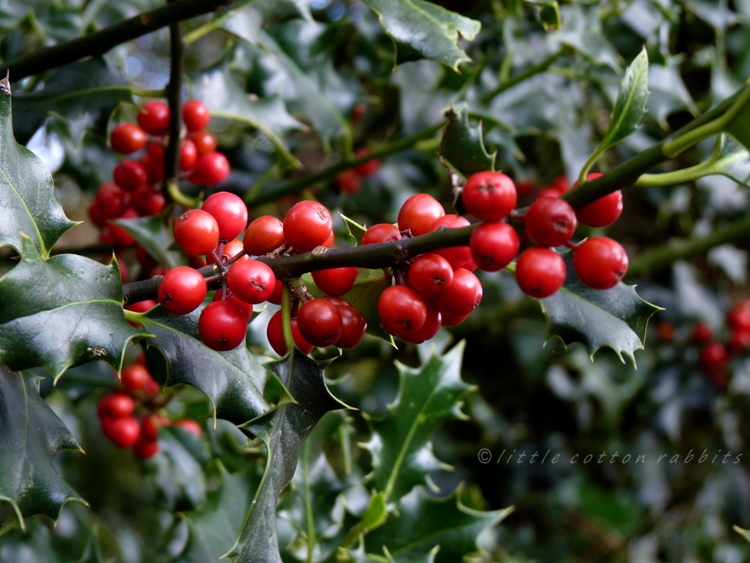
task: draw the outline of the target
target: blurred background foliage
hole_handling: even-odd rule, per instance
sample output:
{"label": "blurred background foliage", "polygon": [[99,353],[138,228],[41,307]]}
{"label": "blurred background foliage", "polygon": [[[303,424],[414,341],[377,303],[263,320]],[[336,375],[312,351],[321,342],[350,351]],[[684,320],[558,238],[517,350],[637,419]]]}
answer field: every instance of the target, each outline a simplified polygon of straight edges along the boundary
{"label": "blurred background foliage", "polygon": [[[360,476],[370,471],[367,415],[380,416],[398,392],[397,360],[409,366],[466,338],[463,379],[477,388],[465,397],[465,419],[444,423],[432,443],[436,457],[455,468],[432,475],[443,497],[463,483],[463,502],[470,507],[493,510],[515,505],[515,512],[480,538],[487,551],[476,562],[740,562],[750,559],[750,548],[731,526],[750,527],[750,460],[745,454],[750,436],[750,354],[733,355],[727,386],[705,375],[689,333],[696,321],[708,322],[720,340],[729,336],[723,320],[730,306],[748,292],[748,240],[721,246],[686,262],[667,258],[629,276],[645,299],[666,309],[653,318],[645,351],[636,352],[637,370],[607,349],[597,351],[593,364],[580,344],[566,350],[556,338],[545,343],[546,326],[538,305],[523,297],[509,273],[483,274],[484,301],[467,322],[423,345],[397,349],[371,337],[332,364],[328,374],[334,394],[361,411],[329,414],[315,434],[329,461],[320,478],[333,494],[331,519],[340,519],[342,498],[357,511],[364,486],[347,484],[345,464],[354,463]],[[378,148],[438,126],[449,106],[467,104],[473,122],[481,121],[488,151],[498,150],[498,167],[537,190],[565,174],[572,182],[604,133],[623,70],[645,45],[650,62],[648,112],[641,129],[598,160],[602,172],[648,147],[738,89],[750,73],[749,0],[642,0],[587,2],[455,0],[437,3],[483,24],[475,40],[458,42],[472,60],[461,64],[460,72],[425,58],[396,65],[395,47],[368,6],[358,1],[327,0],[254,2],[205,34],[208,16],[187,22],[187,95],[201,99],[218,113],[210,124],[233,169],[224,188],[245,196],[252,216],[284,214],[297,195],[275,196],[292,179],[333,164],[353,148]],[[228,422],[204,423],[204,439],[174,428],[160,434],[161,454],[142,462],[104,440],[96,420],[96,401],[116,383],[108,366],[92,364],[70,370],[56,388],[46,379],[42,393],[87,453],[60,452],[55,465],[90,507],[67,504],[56,528],[42,516],[27,519],[28,531],[12,530],[0,538],[0,562],[58,561],[208,561],[233,542],[259,479],[262,458]],[[26,79],[13,87],[16,136],[45,160],[69,218],[82,221],[97,186],[110,179],[116,158],[105,142],[108,126],[135,111],[130,86],[147,90],[165,87],[169,67],[168,34],[165,29],[111,50],[93,72],[86,61]],[[718,175],[681,186],[626,189],[623,217],[606,232],[625,246],[635,265],[641,252],[709,232],[750,212],[747,188]],[[401,203],[412,194],[427,191],[450,208],[450,180],[436,155],[438,141],[434,131],[389,157],[356,195],[339,191],[333,176],[305,188],[329,207],[365,224],[394,221]],[[162,3],[143,0],[4,1],[0,2],[0,55],[4,60],[111,25]],[[295,528],[295,480],[278,512],[283,555],[291,561],[306,557]],[[207,417],[210,405],[196,389],[176,388],[166,411],[173,416]],[[95,227],[83,225],[67,233],[57,249],[100,255]],[[715,147],[708,141],[686,152],[661,171],[687,167],[706,159]],[[543,453],[561,454],[560,463],[496,462],[503,452]],[[270,309],[253,322],[248,342],[258,353],[272,355],[264,335]],[[166,375],[162,356],[150,349],[147,363],[162,383]],[[609,463],[612,453],[646,456],[646,463]],[[732,452],[730,462],[697,463],[703,450],[711,457]],[[335,226],[340,244],[349,244],[342,221]],[[566,461],[576,454],[595,456],[591,463]],[[89,98],[55,94],[94,90]],[[492,454],[488,464],[477,458],[482,447]]]}

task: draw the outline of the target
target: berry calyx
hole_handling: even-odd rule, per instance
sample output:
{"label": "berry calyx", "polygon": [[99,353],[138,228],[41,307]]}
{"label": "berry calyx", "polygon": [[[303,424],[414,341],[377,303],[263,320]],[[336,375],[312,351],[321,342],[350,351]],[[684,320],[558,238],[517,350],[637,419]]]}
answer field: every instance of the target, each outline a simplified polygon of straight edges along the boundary
{"label": "berry calyx", "polygon": [[210,114],[208,109],[200,100],[190,99],[183,104],[182,109],[182,113],[183,121],[189,132],[194,132],[204,128],[210,123]]}
{"label": "berry calyx", "polygon": [[470,239],[470,247],[473,260],[482,271],[497,271],[506,267],[518,254],[520,247],[519,237],[515,229],[506,223],[498,221],[491,221],[480,224],[473,232]]}
{"label": "berry calyx", "polygon": [[453,268],[449,262],[444,257],[434,253],[429,253],[418,256],[414,259],[409,270],[409,283],[411,287],[423,295],[432,298],[443,292],[450,284],[453,280]]}
{"label": "berry calyx", "polygon": [[336,344],[342,333],[343,326],[341,317],[336,306],[323,299],[313,299],[304,303],[299,309],[297,317],[297,325],[301,334],[307,341],[316,346],[325,347]]}
{"label": "berry calyx", "polygon": [[266,264],[257,260],[249,259],[238,261],[231,266],[227,275],[227,283],[229,288],[237,298],[247,303],[258,304],[267,300],[272,294],[275,288],[276,280],[274,273]]}
{"label": "berry calyx", "polygon": [[602,290],[612,288],[623,278],[627,271],[628,265],[628,257],[622,246],[612,239],[605,237],[592,237],[578,245],[574,252],[573,262],[576,273],[581,281],[590,288]]}
{"label": "berry calyx", "polygon": [[162,102],[156,101],[149,101],[144,104],[137,116],[137,120],[140,127],[146,132],[152,135],[159,135],[164,133],[169,129],[170,115],[170,111],[168,106]]}
{"label": "berry calyx", "polygon": [[163,308],[174,315],[185,315],[196,309],[201,305],[207,294],[207,286],[203,277],[198,271],[186,266],[181,266],[168,271],[160,282],[158,293],[158,299]]}
{"label": "berry calyx", "polygon": [[412,196],[408,198],[401,208],[398,215],[398,230],[403,231],[410,230],[413,236],[418,236],[427,233],[436,220],[445,215],[445,212],[441,204],[434,198],[427,194],[421,193]]}
{"label": "berry calyx", "polygon": [[337,296],[343,295],[351,291],[360,269],[356,267],[343,267],[312,272],[312,277],[317,287],[322,291],[328,295]]}
{"label": "berry calyx", "polygon": [[213,350],[220,351],[226,351],[236,348],[244,341],[247,329],[247,317],[244,312],[237,308],[229,300],[211,302],[201,313],[199,321],[199,333],[204,344]]}
{"label": "berry calyx", "polygon": [[301,252],[306,252],[324,244],[332,234],[332,219],[328,210],[320,203],[305,200],[295,204],[286,215],[283,225],[284,240],[295,249]]}
{"label": "berry calyx", "polygon": [[188,211],[177,218],[173,226],[173,232],[175,240],[179,247],[188,254],[197,255],[204,255],[209,254],[217,247],[220,230],[217,221],[211,214],[204,210],[193,209]]}
{"label": "berry calyx", "polygon": [[219,239],[224,240],[231,240],[240,235],[247,225],[248,217],[248,210],[243,200],[233,193],[222,191],[213,194],[206,199],[200,209],[207,212],[215,218],[219,228]]}
{"label": "berry calyx", "polygon": [[539,244],[543,246],[553,247],[561,245],[569,241],[574,234],[577,224],[575,212],[571,206],[564,200],[552,197],[543,197],[534,201],[529,208],[525,218],[526,229],[530,237]]}
{"label": "berry calyx", "polygon": [[507,217],[517,204],[517,193],[515,185],[508,176],[500,172],[485,171],[473,174],[467,180],[463,188],[461,197],[467,212],[478,219],[485,220],[499,220]]}
{"label": "berry calyx", "polygon": [[146,134],[141,128],[134,124],[125,122],[117,125],[112,129],[110,136],[110,143],[114,151],[123,154],[131,154],[145,147],[147,140]]}
{"label": "berry calyx", "polygon": [[260,256],[268,254],[272,252],[284,244],[284,228],[282,223],[278,218],[271,216],[262,216],[252,221],[245,232],[243,243],[247,254],[253,256]]}
{"label": "berry calyx", "polygon": [[398,285],[387,288],[381,295],[378,302],[378,313],[384,329],[395,336],[414,334],[424,325],[427,315],[427,308],[424,300],[412,288]]}
{"label": "berry calyx", "polygon": [[515,277],[519,288],[526,294],[536,298],[544,298],[553,294],[561,288],[566,278],[567,270],[565,263],[562,257],[551,249],[540,247],[531,247],[524,251],[517,259]]}

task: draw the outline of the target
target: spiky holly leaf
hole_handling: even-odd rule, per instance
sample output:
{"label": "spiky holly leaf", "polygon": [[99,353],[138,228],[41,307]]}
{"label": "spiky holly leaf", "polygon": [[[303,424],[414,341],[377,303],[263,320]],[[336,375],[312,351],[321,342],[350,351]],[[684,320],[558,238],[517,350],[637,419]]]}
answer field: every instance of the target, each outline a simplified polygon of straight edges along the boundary
{"label": "spiky holly leaf", "polygon": [[462,341],[446,354],[440,356],[433,354],[429,360],[418,369],[411,368],[398,364],[400,379],[399,392],[395,402],[389,406],[386,416],[371,421],[372,437],[364,446],[371,452],[373,460],[372,478],[377,489],[384,493],[386,501],[398,499],[418,485],[433,486],[430,476],[431,472],[450,467],[433,456],[431,440],[433,433],[445,420],[464,417],[460,410],[461,398],[471,387],[462,381],[460,375],[462,357],[465,345]]}
{"label": "spiky holly leaf", "polygon": [[740,534],[746,541],[750,542],[750,530],[747,530],[735,525],[733,528],[736,532]]}
{"label": "spiky holly leaf", "polygon": [[103,360],[119,372],[121,367],[126,346],[130,340],[145,336],[126,322],[122,306],[122,285],[119,269],[114,259],[109,266],[78,255],[57,255],[46,261],[31,239],[24,236],[21,261],[0,280],[0,363],[15,371],[37,367],[47,368],[56,380],[68,367],[96,360]]}
{"label": "spiky holly leaf", "polygon": [[728,177],[740,184],[750,188],[750,151],[727,134],[723,134],[718,137],[715,150],[708,162],[697,165],[702,175],[720,174]]}
{"label": "spiky holly leaf", "polygon": [[440,153],[445,162],[456,172],[465,178],[475,173],[494,169],[496,152],[490,155],[485,149],[481,123],[473,128],[469,122],[469,114],[467,105],[457,111],[453,107],[445,114],[448,120],[441,133]]}
{"label": "spiky holly leaf", "polygon": [[457,44],[460,35],[471,42],[481,29],[481,23],[450,11],[436,4],[422,0],[365,0],[366,4],[378,15],[381,25],[394,44],[396,65],[406,62],[424,58],[435,60],[458,72],[458,67],[461,62],[471,62],[470,58]]}
{"label": "spiky holly leaf", "polygon": [[75,146],[79,146],[87,131],[92,130],[102,137],[106,137],[107,126],[110,115],[120,103],[133,101],[130,85],[118,70],[100,56],[83,61],[75,62],[58,68],[54,75],[47,81],[42,89],[28,94],[20,94],[15,97],[13,111],[16,133],[20,142],[25,144],[50,115],[58,116],[65,123]]}
{"label": "spiky holly leaf", "polygon": [[558,336],[566,346],[574,342],[580,342],[587,348],[591,356],[601,347],[610,347],[622,360],[622,354],[628,355],[635,364],[633,352],[644,347],[648,322],[651,316],[662,309],[647,302],[637,295],[635,287],[620,283],[608,290],[597,290],[589,288],[580,281],[575,273],[572,260],[574,252],[568,252],[563,255],[567,269],[567,276],[563,287],[553,295],[540,301],[543,311],[547,318],[547,338]]}
{"label": "spiky holly leaf", "polygon": [[365,548],[368,553],[378,553],[385,548],[394,561],[417,561],[431,552],[436,546],[440,547],[435,558],[435,563],[453,563],[463,560],[465,555],[478,551],[477,538],[482,532],[500,522],[512,511],[512,507],[507,509],[495,511],[478,511],[467,508],[460,503],[459,491],[444,499],[429,498],[422,489],[417,488],[400,500],[398,514],[391,515],[385,524],[365,537]]}
{"label": "spiky holly leaf", "polygon": [[5,78],[0,81],[0,247],[10,246],[21,254],[23,244],[22,233],[29,237],[39,247],[44,258],[48,258],[51,249],[63,233],[77,223],[68,220],[54,191],[52,176],[39,158],[26,148],[16,143],[13,132],[10,82]]}
{"label": "spiky holly leaf", "polygon": [[292,479],[305,441],[325,413],[346,407],[331,395],[325,383],[324,370],[331,363],[314,361],[295,350],[284,359],[264,365],[273,373],[286,383],[291,395],[299,402],[282,405],[272,414],[250,424],[245,427],[262,440],[267,450],[267,464],[263,479],[243,528],[235,544],[227,555],[236,563],[255,563],[259,561],[270,563],[282,563],[279,549],[276,522],[276,510],[280,495]]}
{"label": "spiky holly leaf", "polygon": [[[14,373],[0,366],[0,429],[0,476],[0,500],[11,503],[17,523],[25,530],[24,518],[37,514],[43,514],[57,521],[62,508],[69,500],[88,504],[56,473],[52,460],[61,449],[81,449],[78,444],[64,424],[39,396],[39,378],[27,372]],[[6,521],[4,529],[12,525]]]}
{"label": "spiky holly leaf", "polygon": [[187,315],[173,315],[164,310],[160,305],[145,313],[132,317],[156,338],[148,339],[149,346],[155,346],[164,354],[169,366],[167,385],[188,384],[197,388],[207,395],[212,405],[214,418],[221,418],[237,424],[242,424],[267,412],[271,407],[262,395],[269,375],[243,344],[229,352],[216,352],[202,343],[198,329],[198,322],[202,307]]}
{"label": "spiky holly leaf", "polygon": [[280,96],[251,101],[250,97],[239,85],[232,76],[228,68],[224,66],[193,77],[192,88],[193,97],[201,100],[207,105],[213,117],[223,118],[243,122],[259,130],[269,138],[289,162],[299,164],[285,145],[283,139],[292,133],[305,127],[289,114]]}
{"label": "spiky holly leaf", "polygon": [[185,264],[184,253],[166,250],[174,243],[170,221],[171,209],[167,208],[161,214],[131,219],[120,219],[113,221],[133,236],[140,245],[144,247],[151,256],[160,264],[171,269]]}
{"label": "spiky holly leaf", "polygon": [[750,86],[746,85],[741,92],[740,96],[731,109],[735,112],[733,117],[726,126],[725,131],[731,135],[747,149],[750,150]]}
{"label": "spiky holly leaf", "polygon": [[339,212],[339,214],[343,220],[347,228],[349,234],[354,240],[357,247],[362,244],[363,237],[367,230],[367,228]]}

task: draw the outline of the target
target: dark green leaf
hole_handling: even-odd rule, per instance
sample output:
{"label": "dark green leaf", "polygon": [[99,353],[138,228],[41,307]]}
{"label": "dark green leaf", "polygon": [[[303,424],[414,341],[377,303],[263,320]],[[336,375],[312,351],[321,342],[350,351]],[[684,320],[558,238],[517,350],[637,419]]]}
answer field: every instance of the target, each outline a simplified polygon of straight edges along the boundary
{"label": "dark green leaf", "polygon": [[647,103],[648,115],[659,123],[664,129],[668,129],[667,117],[677,111],[685,109],[696,115],[697,111],[694,103],[681,77],[679,65],[681,61],[676,57],[669,57],[663,65],[649,64],[648,82],[650,94]]}
{"label": "dark green leaf", "polygon": [[503,510],[483,512],[467,508],[461,504],[458,491],[446,499],[431,499],[420,489],[416,489],[400,500],[398,514],[390,516],[384,525],[370,533],[364,540],[367,553],[377,553],[385,547],[395,561],[417,561],[428,554],[436,546],[440,546],[435,559],[435,563],[455,563],[462,560],[465,555],[478,551],[476,539],[485,530],[497,524],[511,512],[512,508]]}
{"label": "dark green leaf", "polygon": [[472,127],[469,122],[469,114],[467,106],[457,111],[453,108],[446,113],[448,121],[442,130],[441,139],[441,155],[448,164],[465,178],[475,173],[494,169],[496,153],[490,154],[486,151],[483,138],[481,121],[477,127]]}
{"label": "dark green leaf", "polygon": [[257,129],[267,136],[289,161],[296,162],[284,144],[284,138],[290,134],[303,128],[302,124],[293,118],[288,112],[280,96],[251,101],[249,95],[238,85],[225,66],[194,77],[192,83],[192,96],[206,103],[213,116],[243,122]]}
{"label": "dark green leaf", "polygon": [[392,39],[396,53],[396,64],[423,58],[435,60],[457,71],[460,63],[472,61],[458,45],[459,35],[470,41],[475,38],[481,27],[480,22],[470,19],[448,10],[436,4],[422,0],[364,0],[379,17],[380,22],[385,31]]}
{"label": "dark green leaf", "polygon": [[400,382],[399,392],[395,402],[389,406],[385,417],[372,420],[372,437],[365,446],[371,452],[373,460],[373,481],[378,491],[384,492],[386,501],[399,499],[418,485],[433,486],[430,477],[432,471],[449,469],[449,466],[435,458],[432,451],[431,437],[436,430],[445,420],[464,417],[460,410],[461,398],[471,387],[461,380],[460,374],[464,345],[462,341],[448,353],[440,356],[434,355],[418,370],[399,364]]}
{"label": "dark green leaf", "polygon": [[260,421],[245,427],[263,441],[267,450],[267,462],[265,474],[241,533],[228,555],[233,561],[241,563],[255,563],[262,561],[269,563],[281,563],[276,526],[276,512],[280,494],[292,479],[305,441],[324,414],[345,407],[331,395],[325,383],[324,370],[331,362],[317,362],[301,354],[295,349],[290,355],[279,361],[266,364],[267,368],[287,384],[289,391],[298,403],[281,405],[266,422]]}
{"label": "dark green leaf", "polygon": [[560,28],[561,22],[559,3],[555,0],[525,0],[529,3],[539,6],[539,18],[546,31]]}
{"label": "dark green leaf", "polygon": [[207,487],[207,480],[203,470],[210,459],[206,443],[188,432],[184,432],[179,429],[174,430],[166,428],[159,432],[159,442],[161,455],[155,457],[152,463],[154,467],[153,481],[159,493],[161,505],[171,511],[183,511],[190,510],[200,507],[206,499]]}
{"label": "dark green leaf", "polygon": [[138,317],[138,322],[156,336],[148,342],[163,353],[169,365],[168,386],[184,383],[200,389],[211,400],[214,418],[221,418],[237,424],[242,424],[265,413],[271,408],[263,396],[263,392],[268,375],[252,354],[242,345],[230,352],[216,352],[203,344],[198,331],[198,322],[202,307],[188,315],[178,316],[166,312],[160,305]]}
{"label": "dark green leaf", "polygon": [[13,112],[17,137],[22,144],[26,144],[31,137],[42,124],[48,115],[59,115],[67,126],[75,146],[79,146],[87,130],[93,130],[102,137],[106,137],[108,119],[110,115],[120,103],[133,101],[130,86],[119,71],[102,58],[93,58],[60,67],[42,89],[29,94],[19,94],[15,96]]}
{"label": "dark green leaf", "polygon": [[744,102],[744,104],[730,121],[725,130],[725,131],[731,135],[746,148],[750,151],[750,100]]}
{"label": "dark green leaf", "polygon": [[721,174],[726,176],[738,183],[750,188],[750,152],[742,145],[737,142],[729,135],[721,134],[717,140],[717,146],[710,160],[704,165],[697,165],[705,170],[706,175],[713,174]]}
{"label": "dark green leaf", "polygon": [[41,513],[56,521],[64,504],[70,501],[77,501],[86,504],[61,478],[55,470],[52,461],[57,452],[63,449],[81,449],[64,424],[39,396],[39,378],[29,373],[12,373],[4,367],[0,367],[0,428],[4,429],[0,435],[0,501],[9,502],[20,525],[25,528],[24,518]]}
{"label": "dark green leaf", "polygon": [[636,294],[635,287],[621,282],[609,290],[595,290],[583,285],[575,273],[572,261],[573,252],[568,252],[563,255],[567,268],[567,278],[562,288],[552,296],[541,300],[542,308],[547,318],[547,338],[558,336],[566,346],[574,342],[580,342],[586,347],[592,357],[600,347],[610,347],[622,359],[623,352],[635,362],[633,352],[644,347],[648,321],[652,315],[661,309],[645,301]]}
{"label": "dark green leaf", "polygon": [[141,246],[143,246],[154,259],[161,264],[171,269],[184,264],[181,252],[166,251],[174,242],[170,221],[171,208],[167,208],[161,214],[126,220],[121,219],[113,221],[131,234]]}
{"label": "dark green leaf", "polygon": [[59,255],[45,261],[31,239],[24,237],[22,260],[0,280],[0,363],[16,371],[36,367],[46,367],[56,380],[70,366],[102,359],[119,372],[128,341],[145,335],[126,323],[122,305],[122,287],[119,269],[115,260],[108,266],[78,255]]}
{"label": "dark green leaf", "polygon": [[0,83],[0,245],[13,247],[19,254],[23,248],[22,233],[31,238],[39,247],[44,258],[48,257],[51,249],[62,234],[76,224],[68,220],[54,191],[52,176],[39,158],[24,147],[17,144],[14,137],[11,114],[10,84],[4,78]]}
{"label": "dark green leaf", "polygon": [[599,18],[599,7],[595,5],[585,7],[577,3],[573,3],[566,8],[563,14],[561,29],[551,34],[551,38],[562,44],[567,45],[575,49],[585,56],[600,64],[606,65],[615,70],[619,70],[620,66],[618,62],[620,57],[603,32],[601,22]]}

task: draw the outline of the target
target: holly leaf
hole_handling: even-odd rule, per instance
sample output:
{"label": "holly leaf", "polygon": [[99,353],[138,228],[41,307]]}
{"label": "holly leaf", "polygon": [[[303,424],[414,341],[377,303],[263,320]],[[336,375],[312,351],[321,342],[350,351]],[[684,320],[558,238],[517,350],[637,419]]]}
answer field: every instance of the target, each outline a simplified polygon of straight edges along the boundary
{"label": "holly leaf", "polygon": [[623,362],[622,354],[627,355],[635,364],[634,351],[644,348],[648,321],[652,315],[662,309],[647,302],[638,296],[634,287],[620,282],[613,288],[606,290],[597,290],[586,287],[576,276],[572,261],[574,252],[568,252],[563,255],[567,269],[566,281],[561,289],[550,297],[541,300],[542,309],[547,318],[547,340],[556,335],[567,346],[574,342],[580,342],[586,347],[592,357],[599,348],[606,347],[612,348]]}
{"label": "holly leaf", "polygon": [[353,220],[339,212],[339,214],[343,220],[346,227],[350,236],[354,239],[356,246],[361,246],[363,238],[367,230],[365,226],[359,224]]}
{"label": "holly leaf", "polygon": [[[37,514],[48,516],[56,522],[64,505],[72,500],[88,505],[58,474],[53,465],[53,458],[61,449],[73,449],[82,450],[65,425],[39,396],[39,377],[27,372],[13,373],[0,365],[0,426],[3,430],[0,434],[0,473],[3,477],[0,481],[0,501],[10,502],[18,524],[26,531],[25,518]],[[11,523],[5,522],[3,528],[12,527]]]}
{"label": "holly leaf", "polygon": [[741,535],[746,541],[750,542],[750,530],[747,530],[735,525],[736,526],[733,526],[734,531],[735,531]]}
{"label": "holly leaf", "polygon": [[298,165],[297,160],[293,157],[282,140],[292,133],[304,129],[303,125],[289,114],[280,96],[258,99],[252,102],[250,97],[231,75],[228,67],[224,66],[202,74],[194,76],[192,82],[192,97],[202,100],[210,110],[212,117],[222,118],[239,121],[257,129],[269,138],[288,162]]}
{"label": "holly leaf", "polygon": [[746,187],[750,187],[750,152],[742,145],[736,141],[729,135],[723,134],[718,137],[716,147],[712,156],[707,163],[697,165],[703,169],[704,175],[719,174],[726,176],[738,183]]}
{"label": "holly leaf", "polygon": [[433,454],[431,440],[433,433],[444,421],[464,417],[460,410],[462,396],[472,387],[462,381],[460,375],[462,358],[465,345],[462,341],[446,354],[439,356],[434,353],[427,362],[417,369],[398,364],[400,383],[398,395],[394,403],[388,406],[387,414],[383,418],[371,420],[372,436],[364,446],[372,455],[373,472],[371,476],[377,490],[384,493],[385,501],[401,498],[419,484],[435,488],[429,476],[432,471],[450,469],[448,465],[438,460]]}
{"label": "holly leaf", "polygon": [[750,100],[746,100],[743,105],[739,107],[733,119],[730,120],[725,130],[728,133],[743,145],[746,149],[750,150]]}
{"label": "holly leaf", "polygon": [[145,336],[126,322],[122,306],[122,283],[116,259],[109,266],[78,255],[59,255],[45,261],[31,239],[24,236],[21,261],[0,280],[0,363],[15,371],[41,366],[49,370],[56,381],[68,367],[96,360],[103,360],[119,372],[128,341]]}
{"label": "holly leaf", "polygon": [[503,520],[514,509],[511,507],[503,510],[491,511],[479,511],[467,508],[460,502],[459,491],[444,499],[429,498],[420,487],[414,490],[400,500],[398,513],[390,516],[384,525],[365,536],[365,548],[368,553],[375,553],[385,548],[395,562],[418,561],[426,556],[437,546],[441,546],[434,559],[435,563],[453,563],[464,560],[464,556],[479,550],[476,539],[482,532]]}
{"label": "holly leaf", "polygon": [[465,178],[477,172],[493,170],[497,153],[489,154],[484,146],[481,121],[477,127],[472,127],[469,122],[469,115],[468,108],[465,104],[464,107],[457,111],[453,108],[445,113],[448,121],[442,130],[440,144],[440,154],[449,166]]}
{"label": "holly leaf", "polygon": [[147,341],[150,346],[155,346],[165,357],[168,363],[168,372],[167,386],[189,384],[201,390],[209,399],[212,406],[214,421],[219,417],[235,424],[241,424],[260,416],[272,408],[262,395],[269,375],[244,345],[227,352],[217,352],[204,345],[197,328],[202,307],[187,315],[173,315],[165,311],[160,305],[145,313],[135,316],[136,321],[155,336]]}
{"label": "holly leaf", "polygon": [[242,530],[235,544],[227,555],[236,563],[255,563],[262,561],[269,563],[282,563],[279,548],[276,524],[276,510],[280,495],[292,479],[305,441],[325,413],[346,407],[331,395],[325,383],[324,370],[331,363],[314,361],[296,350],[281,360],[265,364],[266,368],[286,384],[291,394],[299,403],[281,405],[274,413],[245,426],[246,430],[256,435],[264,444],[267,451],[267,462],[264,476]]}
{"label": "holly leaf", "polygon": [[650,64],[648,75],[648,82],[650,93],[647,104],[648,115],[654,119],[666,130],[668,129],[667,117],[676,111],[685,109],[695,115],[697,110],[691,96],[684,83],[680,74],[680,59],[676,57],[668,57],[664,65]]}
{"label": "holly leaf", "polygon": [[585,7],[574,2],[565,8],[562,20],[562,27],[550,35],[551,39],[575,49],[588,58],[600,64],[606,65],[619,73],[620,67],[618,62],[619,56],[617,52],[604,34],[597,6]]}
{"label": "holly leaf", "polygon": [[120,103],[133,101],[129,83],[124,78],[120,72],[100,56],[83,61],[75,62],[58,68],[54,75],[46,82],[43,89],[27,94],[19,94],[15,96],[13,112],[16,133],[19,141],[25,145],[49,115],[58,116],[66,125],[75,146],[79,146],[87,131],[92,130],[105,138],[109,116]]}
{"label": "holly leaf", "polygon": [[184,264],[181,253],[165,250],[175,243],[169,221],[171,213],[171,208],[167,208],[158,215],[130,219],[119,219],[112,221],[134,237],[139,245],[143,246],[150,255],[159,263],[171,269]]}
{"label": "holly leaf", "polygon": [[66,218],[59,200],[54,191],[52,176],[39,158],[26,148],[16,143],[13,133],[11,93],[10,85],[7,79],[1,79],[0,84],[0,247],[10,246],[20,254],[23,246],[22,233],[31,238],[40,249],[43,257],[48,258],[51,249],[63,233],[76,224]]}
{"label": "holly leaf", "polygon": [[561,26],[561,21],[559,3],[555,0],[526,0],[527,3],[538,6],[539,8],[539,18],[546,32],[547,31],[557,29]]}
{"label": "holly leaf", "polygon": [[382,27],[393,42],[395,51],[395,65],[424,58],[435,60],[458,72],[458,67],[461,62],[470,62],[471,58],[457,45],[460,35],[469,41],[473,40],[481,29],[481,23],[450,11],[436,4],[422,0],[365,0],[366,4],[377,14]]}

